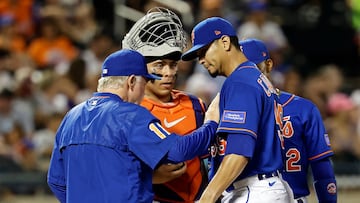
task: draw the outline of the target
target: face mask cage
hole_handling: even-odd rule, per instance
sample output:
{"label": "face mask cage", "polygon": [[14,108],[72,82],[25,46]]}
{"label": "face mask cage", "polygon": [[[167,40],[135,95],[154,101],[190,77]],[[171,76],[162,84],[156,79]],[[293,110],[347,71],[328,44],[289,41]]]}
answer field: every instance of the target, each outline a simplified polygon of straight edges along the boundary
{"label": "face mask cage", "polygon": [[135,24],[128,33],[125,37],[123,41],[123,48],[127,48],[139,51],[141,53],[145,56],[163,56],[173,52],[181,52],[185,49],[186,45],[186,40],[180,19],[176,14],[168,9],[164,8],[157,7],[148,11],[148,13]]}

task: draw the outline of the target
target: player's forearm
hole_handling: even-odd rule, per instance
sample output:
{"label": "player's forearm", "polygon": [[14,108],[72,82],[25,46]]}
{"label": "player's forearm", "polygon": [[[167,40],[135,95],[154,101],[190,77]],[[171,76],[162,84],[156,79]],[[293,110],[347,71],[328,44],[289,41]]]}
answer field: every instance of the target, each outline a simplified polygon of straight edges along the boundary
{"label": "player's forearm", "polygon": [[179,177],[186,172],[187,167],[185,162],[180,162],[182,163],[174,164],[163,164],[158,167],[153,173],[152,183],[155,184],[161,184],[172,180]]}
{"label": "player's forearm", "polygon": [[193,159],[194,157],[208,153],[208,148],[215,137],[216,132],[218,125],[215,121],[208,121],[201,127],[194,131],[190,134],[186,136],[181,136],[178,140],[175,146],[171,148],[168,154],[167,160],[171,162],[177,163]]}
{"label": "player's forearm", "polygon": [[234,154],[230,154],[225,156],[220,166],[213,179],[212,179],[203,193],[201,197],[200,202],[206,203],[210,202],[214,202],[221,196],[222,192],[226,190],[230,185],[241,173],[245,167],[248,162],[247,158],[243,156]]}
{"label": "player's forearm", "polygon": [[312,172],[313,172],[315,190],[320,203],[336,203],[337,201],[337,193],[336,182],[334,172],[329,158],[328,158],[314,162],[311,163]]}

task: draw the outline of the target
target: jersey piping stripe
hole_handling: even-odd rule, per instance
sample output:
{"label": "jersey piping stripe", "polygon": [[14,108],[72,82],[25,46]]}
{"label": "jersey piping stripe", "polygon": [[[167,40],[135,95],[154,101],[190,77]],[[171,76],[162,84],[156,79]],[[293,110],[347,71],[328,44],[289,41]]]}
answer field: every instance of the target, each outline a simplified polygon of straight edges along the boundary
{"label": "jersey piping stripe", "polygon": [[229,128],[222,127],[218,128],[218,132],[220,130],[237,131],[244,131],[249,133],[256,137],[257,137],[257,134],[254,132],[250,130],[241,128]]}
{"label": "jersey piping stripe", "polygon": [[309,158],[308,160],[313,160],[318,158],[327,154],[333,153],[333,151],[331,150],[329,150],[320,154]]}
{"label": "jersey piping stripe", "polygon": [[110,96],[95,96],[92,98],[101,99],[106,98],[110,98]]}
{"label": "jersey piping stripe", "polygon": [[282,107],[286,106],[286,105],[292,101],[295,97],[294,93],[286,102],[285,101],[283,105],[282,103]]}
{"label": "jersey piping stripe", "polygon": [[240,70],[246,68],[253,68],[258,69],[256,67],[252,66],[243,66],[239,68],[236,70]]}

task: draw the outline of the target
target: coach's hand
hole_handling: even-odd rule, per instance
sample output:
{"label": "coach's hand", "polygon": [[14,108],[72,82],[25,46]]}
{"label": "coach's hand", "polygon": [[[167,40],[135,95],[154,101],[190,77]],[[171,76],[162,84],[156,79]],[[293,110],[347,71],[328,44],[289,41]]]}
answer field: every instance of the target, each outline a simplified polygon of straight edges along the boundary
{"label": "coach's hand", "polygon": [[153,176],[152,180],[153,184],[161,184],[172,180],[179,177],[186,172],[187,167],[185,162],[180,162],[182,163],[174,164],[165,164],[161,165],[153,172]]}
{"label": "coach's hand", "polygon": [[210,120],[214,121],[218,123],[219,121],[219,115],[220,117],[219,108],[219,104],[220,94],[218,93],[214,99],[212,101],[208,108],[207,113],[206,111],[204,122],[206,122]]}

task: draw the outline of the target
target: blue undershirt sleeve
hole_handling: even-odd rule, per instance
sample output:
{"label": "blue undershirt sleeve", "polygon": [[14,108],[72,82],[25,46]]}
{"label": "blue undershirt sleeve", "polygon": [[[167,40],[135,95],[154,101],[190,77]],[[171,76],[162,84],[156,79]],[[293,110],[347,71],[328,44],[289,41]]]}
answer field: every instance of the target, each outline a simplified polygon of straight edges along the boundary
{"label": "blue undershirt sleeve", "polygon": [[311,162],[311,166],[314,179],[314,186],[319,202],[320,203],[336,203],[337,201],[337,190],[335,177],[333,169],[331,162],[329,158],[325,158],[327,159],[318,160],[320,161]]}
{"label": "blue undershirt sleeve", "polygon": [[172,163],[177,163],[192,159],[197,156],[201,156],[209,153],[209,147],[211,142],[213,142],[216,135],[216,132],[218,125],[215,121],[209,121],[201,127],[189,134],[185,136],[180,136],[180,139],[178,139],[174,147],[171,148],[167,155],[165,162]]}

